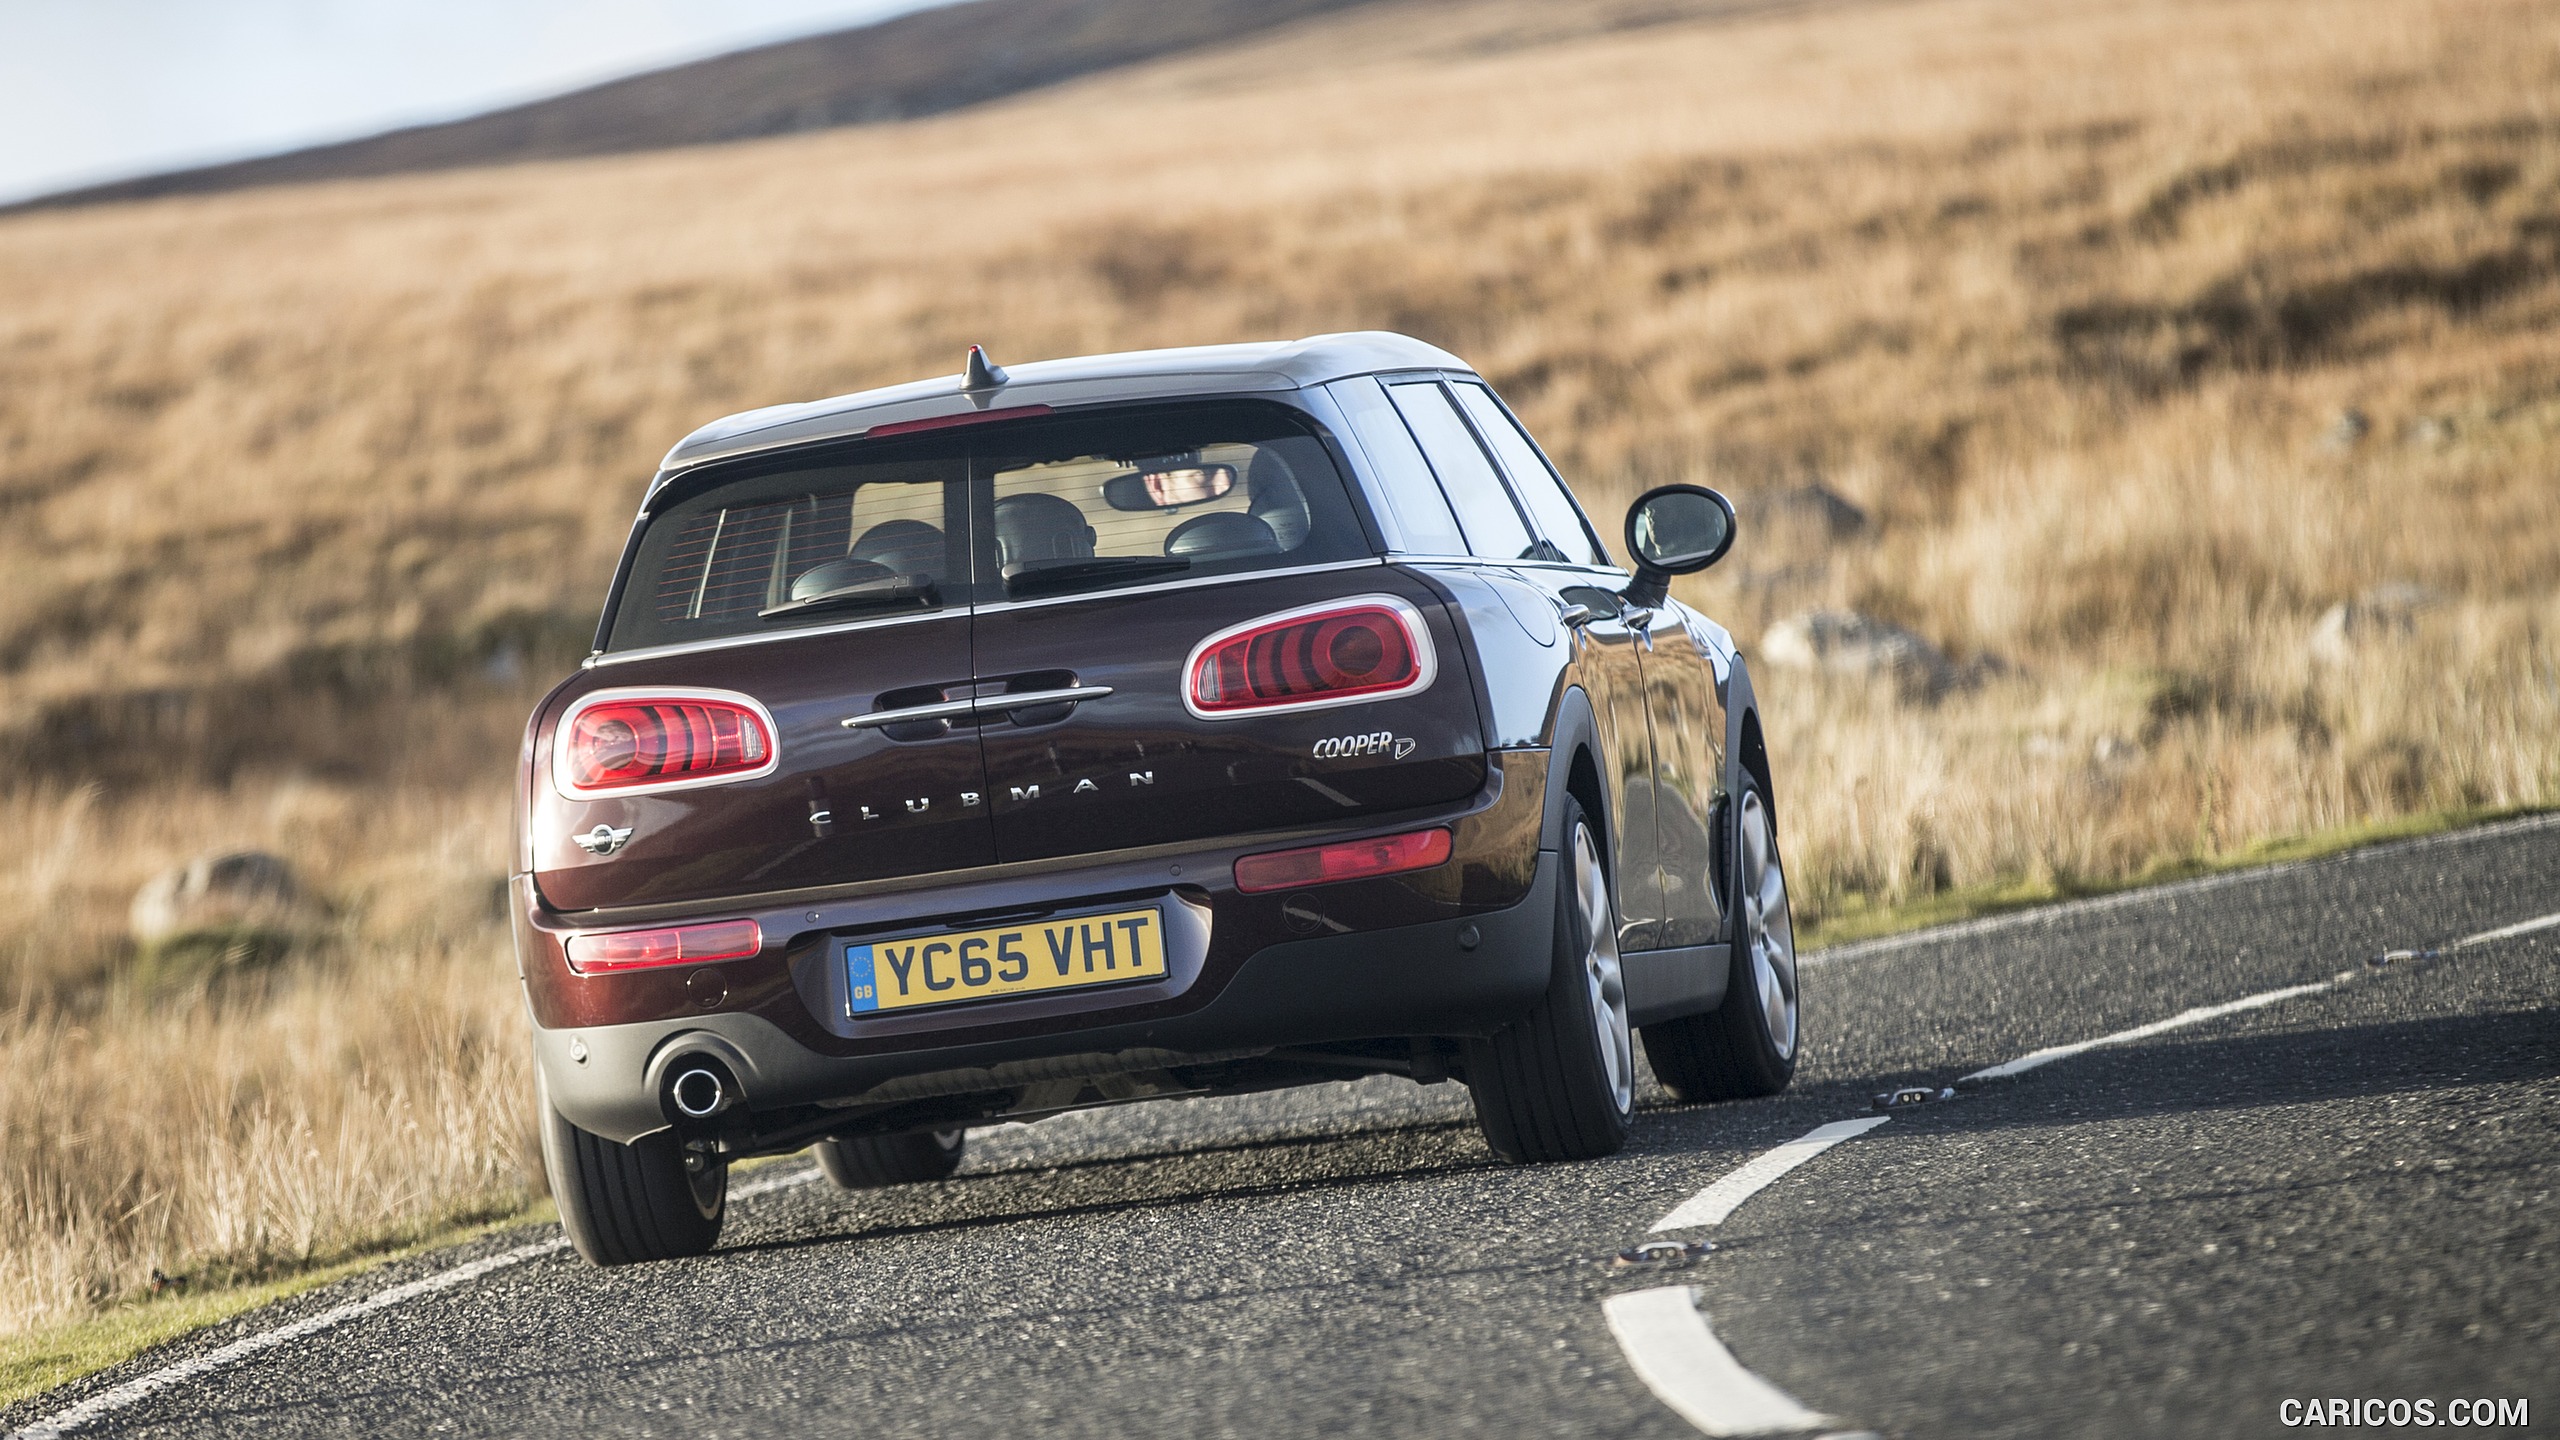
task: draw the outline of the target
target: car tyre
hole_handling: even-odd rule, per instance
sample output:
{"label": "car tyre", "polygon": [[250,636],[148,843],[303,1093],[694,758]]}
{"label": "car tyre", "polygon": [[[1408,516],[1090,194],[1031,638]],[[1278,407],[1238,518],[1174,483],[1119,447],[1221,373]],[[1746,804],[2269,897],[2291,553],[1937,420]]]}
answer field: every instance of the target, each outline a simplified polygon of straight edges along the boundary
{"label": "car tyre", "polygon": [[954,1173],[964,1155],[966,1132],[963,1128],[878,1136],[842,1137],[821,1141],[812,1147],[822,1172],[840,1189],[854,1191],[943,1179]]}
{"label": "car tyre", "polygon": [[1547,992],[1530,1014],[1485,1040],[1468,1043],[1465,1073],[1485,1139],[1498,1156],[1518,1163],[1605,1157],[1624,1147],[1632,1108],[1633,1058],[1612,888],[1593,827],[1577,802],[1567,799],[1563,873],[1553,925],[1553,975]]}
{"label": "car tyre", "polygon": [[1782,1092],[1791,1083],[1801,1046],[1800,969],[1796,961],[1792,918],[1771,810],[1756,783],[1747,782],[1736,795],[1732,880],[1737,916],[1726,995],[1717,1010],[1644,1026],[1642,1032],[1646,1056],[1657,1078],[1679,1100],[1694,1102],[1764,1097]]}
{"label": "car tyre", "polygon": [[701,1169],[688,1172],[685,1152],[673,1131],[660,1131],[623,1145],[576,1127],[551,1107],[545,1094],[542,1099],[542,1144],[545,1166],[565,1230],[578,1253],[594,1265],[613,1266],[704,1254],[714,1246],[725,1219],[727,1161],[707,1156]]}

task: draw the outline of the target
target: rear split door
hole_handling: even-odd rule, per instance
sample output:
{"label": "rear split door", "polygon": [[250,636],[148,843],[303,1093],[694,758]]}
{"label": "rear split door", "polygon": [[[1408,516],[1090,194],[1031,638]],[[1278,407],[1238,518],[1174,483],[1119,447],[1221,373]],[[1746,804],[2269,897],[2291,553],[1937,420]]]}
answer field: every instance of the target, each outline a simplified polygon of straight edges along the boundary
{"label": "rear split door", "polygon": [[569,910],[702,899],[986,865],[995,855],[984,768],[970,709],[971,509],[966,438],[949,434],[767,459],[677,479],[655,496],[613,605],[604,655],[551,701],[537,736],[533,791],[536,884],[550,904]]}
{"label": "rear split door", "polygon": [[1470,796],[1484,783],[1483,745],[1465,661],[1443,606],[1422,582],[1377,562],[1332,448],[1302,412],[1268,402],[1212,401],[1022,422],[978,431],[978,574],[992,577],[974,617],[978,718],[995,852],[1010,862],[1365,818]]}

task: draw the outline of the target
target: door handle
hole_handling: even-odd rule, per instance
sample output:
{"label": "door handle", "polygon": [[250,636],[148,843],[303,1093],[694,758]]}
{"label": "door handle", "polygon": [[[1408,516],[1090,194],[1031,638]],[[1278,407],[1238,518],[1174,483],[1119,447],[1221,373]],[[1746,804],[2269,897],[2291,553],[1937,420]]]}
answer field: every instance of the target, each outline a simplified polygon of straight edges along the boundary
{"label": "door handle", "polygon": [[1075,704],[1112,695],[1112,686],[1084,686],[1070,688],[1000,694],[862,714],[841,720],[842,727],[850,729],[874,728],[913,722],[944,720],[986,712],[1005,713],[1051,704]]}
{"label": "door handle", "polygon": [[1595,619],[1597,613],[1589,606],[1577,603],[1572,603],[1564,606],[1560,611],[1558,618],[1560,623],[1569,629],[1580,628]]}

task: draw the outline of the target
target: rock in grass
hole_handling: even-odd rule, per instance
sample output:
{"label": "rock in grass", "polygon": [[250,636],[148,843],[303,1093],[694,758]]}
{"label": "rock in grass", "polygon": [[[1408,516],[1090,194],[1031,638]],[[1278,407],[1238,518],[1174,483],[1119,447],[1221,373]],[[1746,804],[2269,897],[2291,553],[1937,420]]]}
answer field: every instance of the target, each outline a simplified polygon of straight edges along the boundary
{"label": "rock in grass", "polygon": [[2428,586],[2398,580],[2374,586],[2353,599],[2332,605],[2314,622],[2305,648],[2316,663],[2337,664],[2350,659],[2355,653],[2374,644],[2404,638],[2415,632],[2418,615],[2443,603],[2444,595]]}
{"label": "rock in grass", "polygon": [[1758,652],[1761,659],[1775,667],[1895,680],[1907,692],[1938,696],[1959,683],[1964,677],[1943,652],[1918,634],[1885,621],[1850,611],[1814,611],[1780,620],[1764,632]]}
{"label": "rock in grass", "polygon": [[2333,453],[2342,453],[2354,450],[2370,431],[2372,423],[2362,411],[2350,407],[2340,411],[2321,436],[2321,447]]}
{"label": "rock in grass", "polygon": [[282,958],[309,924],[314,907],[290,866],[279,857],[262,852],[248,851],[204,856],[153,877],[137,891],[129,911],[129,926],[138,951],[131,979],[147,989],[161,989],[213,977],[224,972],[265,967]]}

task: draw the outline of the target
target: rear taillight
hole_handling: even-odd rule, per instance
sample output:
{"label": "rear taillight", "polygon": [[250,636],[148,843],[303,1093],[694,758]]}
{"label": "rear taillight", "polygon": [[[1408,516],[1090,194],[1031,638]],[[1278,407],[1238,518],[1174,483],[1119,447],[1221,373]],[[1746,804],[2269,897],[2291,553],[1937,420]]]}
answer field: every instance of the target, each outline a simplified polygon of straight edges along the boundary
{"label": "rear taillight", "polygon": [[1405,601],[1389,596],[1365,596],[1264,617],[1213,635],[1194,650],[1186,667],[1185,702],[1194,715],[1211,719],[1244,714],[1317,708],[1411,694],[1430,685],[1436,665],[1421,614]]}
{"label": "rear taillight", "polygon": [[753,957],[763,948],[760,926],[754,920],[736,920],[672,928],[572,935],[566,948],[569,967],[578,974],[594,974]]}
{"label": "rear taillight", "polygon": [[1234,872],[1238,889],[1249,894],[1394,874],[1435,867],[1447,862],[1452,852],[1452,833],[1446,828],[1439,828],[1385,837],[1245,856],[1237,860]]}
{"label": "rear taillight", "polygon": [[585,698],[560,724],[555,751],[555,776],[563,792],[575,798],[653,791],[748,778],[770,772],[777,762],[770,715],[747,697],[709,692],[607,692]]}

